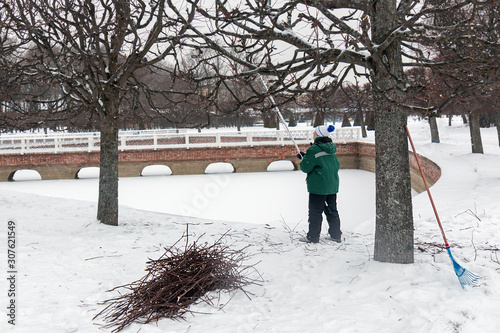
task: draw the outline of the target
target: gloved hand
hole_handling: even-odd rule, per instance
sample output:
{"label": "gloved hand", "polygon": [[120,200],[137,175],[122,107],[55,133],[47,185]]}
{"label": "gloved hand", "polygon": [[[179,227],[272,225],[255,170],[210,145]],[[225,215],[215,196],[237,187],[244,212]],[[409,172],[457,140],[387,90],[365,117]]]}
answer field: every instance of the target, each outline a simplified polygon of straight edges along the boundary
{"label": "gloved hand", "polygon": [[299,159],[302,159],[305,154],[304,152],[300,152],[295,156]]}

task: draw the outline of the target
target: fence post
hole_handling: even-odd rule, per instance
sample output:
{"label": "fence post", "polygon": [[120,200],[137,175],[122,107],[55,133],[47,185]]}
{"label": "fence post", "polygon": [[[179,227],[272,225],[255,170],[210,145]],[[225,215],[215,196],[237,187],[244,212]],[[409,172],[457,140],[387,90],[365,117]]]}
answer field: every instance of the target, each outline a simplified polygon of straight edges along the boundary
{"label": "fence post", "polygon": [[86,138],[88,138],[88,152],[91,152],[93,147],[94,147],[94,138],[92,134]]}
{"label": "fence post", "polygon": [[253,147],[253,132],[248,132],[247,135],[247,141],[250,145],[250,147]]}
{"label": "fence post", "polygon": [[284,134],[281,130],[277,132],[278,134],[279,141],[281,142],[281,146],[284,146]]}
{"label": "fence post", "polygon": [[56,155],[59,151],[60,145],[59,139],[58,137],[54,137],[54,152]]}
{"label": "fence post", "polygon": [[26,138],[22,138],[21,141],[21,155],[24,155],[26,150]]}
{"label": "fence post", "polygon": [[124,150],[126,146],[126,136],[124,135],[122,135],[120,139],[121,144],[120,145],[120,151],[124,151]]}

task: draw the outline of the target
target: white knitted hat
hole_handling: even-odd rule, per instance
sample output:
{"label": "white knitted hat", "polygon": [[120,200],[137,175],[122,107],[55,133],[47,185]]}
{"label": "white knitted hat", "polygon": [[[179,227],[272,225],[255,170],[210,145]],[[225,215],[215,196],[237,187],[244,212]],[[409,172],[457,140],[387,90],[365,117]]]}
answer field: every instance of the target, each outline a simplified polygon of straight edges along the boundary
{"label": "white knitted hat", "polygon": [[315,128],[315,134],[316,132],[317,136],[322,137],[329,136],[329,134],[335,130],[335,127],[332,125],[320,125]]}

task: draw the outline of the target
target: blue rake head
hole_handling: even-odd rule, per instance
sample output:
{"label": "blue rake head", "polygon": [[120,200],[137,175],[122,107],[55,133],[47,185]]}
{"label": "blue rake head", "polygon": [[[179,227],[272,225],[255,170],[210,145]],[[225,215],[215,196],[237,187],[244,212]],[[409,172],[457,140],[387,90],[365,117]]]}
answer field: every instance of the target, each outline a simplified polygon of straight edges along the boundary
{"label": "blue rake head", "polygon": [[446,247],[447,251],[450,257],[453,264],[454,270],[463,289],[466,285],[473,286],[477,286],[478,284],[477,280],[478,281],[480,277],[471,272],[464,268],[455,261],[451,253],[450,247]]}

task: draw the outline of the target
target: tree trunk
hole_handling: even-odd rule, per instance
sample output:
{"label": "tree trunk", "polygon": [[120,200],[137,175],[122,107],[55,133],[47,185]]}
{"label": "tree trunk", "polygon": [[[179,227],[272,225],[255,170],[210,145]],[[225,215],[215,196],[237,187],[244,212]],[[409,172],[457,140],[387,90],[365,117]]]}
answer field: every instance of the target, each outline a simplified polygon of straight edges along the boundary
{"label": "tree trunk", "polygon": [[264,111],[266,112],[262,112],[263,121],[264,125],[264,128],[276,128],[277,125],[276,120],[275,113],[271,111]]}
{"label": "tree trunk", "polygon": [[313,127],[318,127],[316,126],[324,125],[324,112],[320,110],[319,110],[315,112],[314,116]]}
{"label": "tree trunk", "polygon": [[362,111],[358,108],[357,113],[356,111],[354,122],[354,126],[361,126],[361,124],[363,117]]}
{"label": "tree trunk", "polygon": [[341,127],[351,127],[351,124],[348,116],[346,112],[345,114],[344,112],[343,119]]}
{"label": "tree trunk", "polygon": [[358,114],[360,114],[360,124],[362,132],[362,137],[365,138],[367,137],[367,133],[365,124],[363,114],[362,108],[360,107],[358,111]]}
{"label": "tree trunk", "polygon": [[461,114],[461,115],[463,122],[464,125],[468,123],[468,122],[467,118],[465,114]]}
{"label": "tree trunk", "polygon": [[431,142],[434,143],[440,143],[439,132],[437,124],[437,120],[435,116],[429,116],[429,121],[431,136]]}
{"label": "tree trunk", "polygon": [[240,132],[241,132],[242,122],[242,116],[238,110],[237,113],[237,131]]}
{"label": "tree trunk", "polygon": [[[383,94],[389,94],[393,100],[402,100],[401,92],[395,88],[396,83],[394,78],[402,79],[403,73],[400,41],[395,41],[382,52],[374,55],[375,59],[373,74],[375,118],[376,181],[376,221],[374,259],[378,261],[396,263],[414,263],[413,219],[409,160],[408,141],[405,129],[407,118],[406,111],[394,103],[389,102]],[[396,0],[379,0],[373,3],[373,13],[372,34],[375,43],[380,43],[396,26]]]}
{"label": "tree trunk", "polygon": [[117,115],[117,108],[114,104],[110,103],[108,109],[110,113],[116,114],[116,117],[108,116],[102,119],[100,136],[100,164],[99,187],[99,192],[97,218],[100,222],[109,225],[118,226],[118,127],[116,123]]}
{"label": "tree trunk", "polygon": [[288,126],[291,127],[296,127],[297,125],[297,121],[293,112],[290,112],[290,114]]}
{"label": "tree trunk", "polygon": [[496,124],[497,134],[499,145],[500,147],[500,105],[499,107],[497,103],[496,110],[496,120],[495,118]]}
{"label": "tree trunk", "polygon": [[374,112],[367,112],[366,114],[366,118],[367,130],[373,130],[375,129]]}
{"label": "tree trunk", "polygon": [[472,149],[472,153],[479,153],[483,154],[484,153],[483,148],[480,130],[479,121],[479,114],[476,112],[470,112],[469,115],[469,124],[471,139]]}

